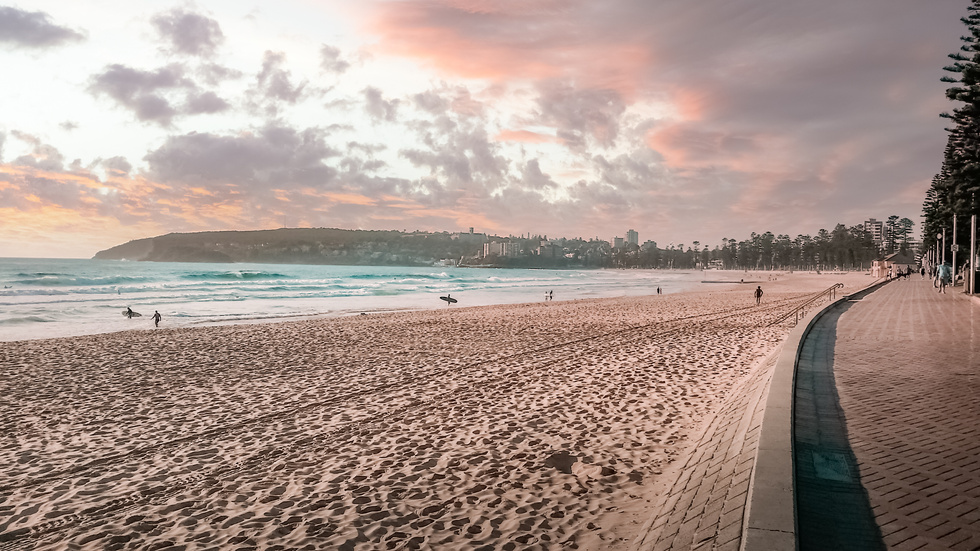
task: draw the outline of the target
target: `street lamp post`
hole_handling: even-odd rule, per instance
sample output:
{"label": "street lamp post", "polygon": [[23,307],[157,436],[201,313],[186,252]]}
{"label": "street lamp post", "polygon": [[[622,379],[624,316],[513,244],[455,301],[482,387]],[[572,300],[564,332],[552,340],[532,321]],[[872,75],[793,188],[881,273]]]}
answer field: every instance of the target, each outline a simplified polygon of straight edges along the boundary
{"label": "street lamp post", "polygon": [[975,293],[975,281],[977,268],[975,264],[977,258],[976,249],[976,213],[971,218],[971,240],[968,264],[970,272],[969,275],[969,292],[971,295]]}
{"label": "street lamp post", "polygon": [[953,241],[951,257],[952,257],[952,286],[956,286],[956,257],[957,249],[956,232],[957,218],[955,214],[953,216],[953,230],[952,241]]}
{"label": "street lamp post", "polygon": [[940,258],[941,250],[940,243],[944,233],[937,233],[937,239],[935,255],[936,265],[937,267],[940,263]]}

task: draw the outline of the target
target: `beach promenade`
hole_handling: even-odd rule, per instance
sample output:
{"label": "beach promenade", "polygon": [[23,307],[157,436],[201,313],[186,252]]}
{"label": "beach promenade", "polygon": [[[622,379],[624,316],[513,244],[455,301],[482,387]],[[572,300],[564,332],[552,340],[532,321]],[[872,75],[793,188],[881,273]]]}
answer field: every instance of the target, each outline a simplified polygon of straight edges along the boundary
{"label": "beach promenade", "polygon": [[[699,439],[635,546],[644,551],[692,549],[911,550],[980,550],[980,305],[957,290],[939,294],[930,281],[917,278],[887,283],[843,300],[815,320],[801,342],[792,335],[777,356],[764,363],[744,388],[735,390]],[[792,371],[797,354],[793,415],[793,469],[789,468],[789,422],[773,431],[769,410],[782,408],[779,395],[791,386],[774,382]],[[796,521],[794,532],[791,505],[795,497]],[[767,449],[766,438],[779,444]]]}
{"label": "beach promenade", "polygon": [[[817,323],[803,347],[798,374],[796,434],[798,512],[800,549],[980,549],[980,305],[955,290],[940,295],[929,280],[914,278],[891,282],[834,310]],[[813,382],[811,398],[801,395],[807,380]],[[818,420],[806,415],[818,410],[822,413]],[[820,381],[835,383],[834,388],[821,387]]]}

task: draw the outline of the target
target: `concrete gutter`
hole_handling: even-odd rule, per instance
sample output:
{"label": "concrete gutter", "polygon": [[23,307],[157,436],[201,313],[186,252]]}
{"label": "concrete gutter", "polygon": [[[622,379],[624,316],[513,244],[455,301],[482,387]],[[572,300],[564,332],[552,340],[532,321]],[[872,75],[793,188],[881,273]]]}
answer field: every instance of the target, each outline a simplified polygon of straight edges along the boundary
{"label": "concrete gutter", "polygon": [[806,324],[800,323],[790,332],[775,365],[764,412],[757,455],[750,482],[742,531],[740,551],[794,551],[798,548],[797,533],[794,456],[793,441],[794,395],[797,364],[802,345],[814,325],[827,313],[858,295],[863,295],[885,284],[888,280],[876,282],[852,294],[845,295],[814,314]]}

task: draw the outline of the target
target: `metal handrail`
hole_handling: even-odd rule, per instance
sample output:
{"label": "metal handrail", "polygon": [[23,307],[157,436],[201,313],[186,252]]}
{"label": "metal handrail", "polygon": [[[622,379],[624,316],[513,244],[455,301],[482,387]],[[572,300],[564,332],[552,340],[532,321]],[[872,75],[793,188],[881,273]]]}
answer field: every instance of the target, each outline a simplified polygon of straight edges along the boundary
{"label": "metal handrail", "polygon": [[837,283],[827,289],[820,292],[805,302],[769,324],[771,326],[781,323],[790,317],[795,315],[794,327],[799,321],[805,315],[808,308],[816,302],[825,296],[829,296],[831,301],[836,300],[836,290],[844,287],[844,283]]}

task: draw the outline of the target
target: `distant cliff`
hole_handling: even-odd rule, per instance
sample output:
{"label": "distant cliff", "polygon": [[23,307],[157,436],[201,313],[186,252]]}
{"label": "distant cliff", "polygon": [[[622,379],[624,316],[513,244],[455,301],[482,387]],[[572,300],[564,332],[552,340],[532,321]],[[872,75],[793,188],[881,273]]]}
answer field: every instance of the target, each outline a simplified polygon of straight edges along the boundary
{"label": "distant cliff", "polygon": [[306,229],[286,229],[251,231],[230,231],[187,233],[174,233],[131,241],[97,253],[94,259],[176,262],[236,262],[371,265],[427,265],[445,258],[455,259],[477,255],[482,251],[483,243],[482,235],[416,232],[348,230],[321,228]]}

